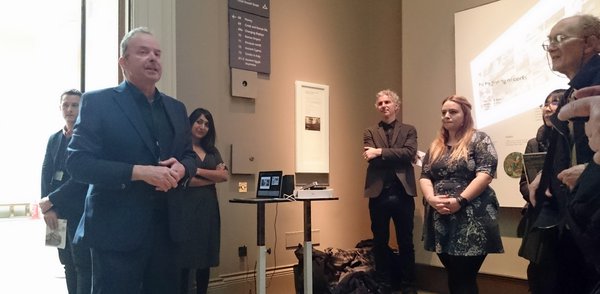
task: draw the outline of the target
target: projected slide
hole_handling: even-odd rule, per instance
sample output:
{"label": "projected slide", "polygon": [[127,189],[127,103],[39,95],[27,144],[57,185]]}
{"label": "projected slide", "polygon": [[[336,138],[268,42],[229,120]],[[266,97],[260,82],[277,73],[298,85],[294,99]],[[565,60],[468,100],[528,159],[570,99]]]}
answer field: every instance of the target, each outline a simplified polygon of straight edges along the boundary
{"label": "projected slide", "polygon": [[564,17],[582,13],[587,13],[600,16],[600,0],[560,0],[501,0],[496,2],[461,12],[455,14],[456,82],[457,94],[463,95],[470,99],[473,104],[477,128],[487,132],[491,137],[499,154],[498,177],[492,184],[498,195],[502,206],[519,207],[523,205],[518,188],[520,170],[517,163],[520,153],[524,151],[527,140],[535,136],[537,130],[542,124],[540,105],[549,92],[555,89],[568,89],[568,80],[564,75],[552,71],[546,53],[541,46],[553,25]]}

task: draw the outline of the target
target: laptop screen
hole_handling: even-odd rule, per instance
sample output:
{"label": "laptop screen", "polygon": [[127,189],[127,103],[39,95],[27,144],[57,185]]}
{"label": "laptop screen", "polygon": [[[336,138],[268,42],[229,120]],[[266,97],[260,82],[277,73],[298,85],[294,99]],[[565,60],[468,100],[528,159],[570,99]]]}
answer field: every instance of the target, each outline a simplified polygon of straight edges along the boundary
{"label": "laptop screen", "polygon": [[277,198],[281,196],[282,178],[282,171],[262,171],[258,173],[257,193],[257,197],[268,198]]}

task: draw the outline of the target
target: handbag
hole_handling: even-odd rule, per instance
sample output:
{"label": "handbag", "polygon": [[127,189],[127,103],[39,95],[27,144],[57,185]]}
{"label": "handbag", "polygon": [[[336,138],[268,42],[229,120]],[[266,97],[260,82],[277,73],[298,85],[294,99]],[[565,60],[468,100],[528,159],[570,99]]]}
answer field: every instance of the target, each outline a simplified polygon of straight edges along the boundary
{"label": "handbag", "polygon": [[526,204],[523,208],[521,212],[521,218],[517,226],[517,232],[516,230],[517,236],[518,238],[522,238],[525,236],[527,228],[529,227],[530,219],[532,216],[532,211],[528,206],[530,205]]}
{"label": "handbag", "polygon": [[536,264],[541,264],[554,261],[557,250],[559,236],[558,215],[555,209],[544,203],[534,220],[532,214],[528,219],[531,224],[523,237],[521,245],[519,249],[518,255]]}
{"label": "handbag", "polygon": [[518,255],[536,264],[541,264],[545,261],[553,260],[555,255],[558,241],[558,225],[550,228],[532,228],[524,237],[520,248],[519,249]]}

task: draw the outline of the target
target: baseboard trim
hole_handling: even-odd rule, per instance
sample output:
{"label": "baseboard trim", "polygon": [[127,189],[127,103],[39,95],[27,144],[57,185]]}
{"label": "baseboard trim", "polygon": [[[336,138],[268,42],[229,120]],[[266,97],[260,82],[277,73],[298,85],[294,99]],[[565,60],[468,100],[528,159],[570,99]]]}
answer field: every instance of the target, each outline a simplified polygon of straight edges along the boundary
{"label": "baseboard trim", "polygon": [[[495,275],[483,273],[479,273],[477,278],[480,294],[528,294],[528,285],[526,280],[518,278]],[[256,270],[224,274],[210,280],[209,287],[209,293],[245,293],[244,289],[255,289],[256,277]],[[447,276],[444,268],[432,265],[416,264],[417,286],[418,288],[425,291],[442,294],[449,293],[447,287]],[[286,290],[293,291],[293,264],[267,268],[266,283],[269,285],[279,279],[286,280],[291,284],[286,284]]]}
{"label": "baseboard trim", "polygon": [[[251,285],[254,287],[257,278],[255,269],[251,271],[247,271],[225,274],[210,280],[209,285],[209,290],[219,291],[225,289],[237,288],[240,286],[247,286]],[[267,268],[266,275],[266,282],[268,286],[272,279],[277,279],[283,277],[293,276],[293,264],[288,265],[284,265],[273,268]]]}

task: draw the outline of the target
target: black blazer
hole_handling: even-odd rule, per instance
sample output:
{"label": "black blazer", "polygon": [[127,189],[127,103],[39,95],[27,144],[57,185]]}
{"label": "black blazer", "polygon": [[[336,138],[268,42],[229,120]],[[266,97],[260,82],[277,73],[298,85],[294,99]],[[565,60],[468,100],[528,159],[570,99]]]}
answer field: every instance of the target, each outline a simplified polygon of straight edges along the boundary
{"label": "black blazer", "polygon": [[[571,145],[575,142],[577,163],[582,164],[591,161],[594,153],[590,148],[588,144],[588,139],[585,133],[585,122],[581,120],[575,120],[573,123],[573,133],[571,138],[568,122],[559,120],[557,116],[561,108],[568,103],[568,98],[574,90],[593,85],[600,85],[600,56],[593,56],[581,69],[569,83],[570,87],[560,101],[558,109],[550,118],[553,124],[553,128],[550,136],[550,144],[543,168],[539,186],[535,195],[537,203],[541,203],[548,202],[559,214],[559,225],[564,226],[567,203],[571,192],[561,181],[557,180],[558,173],[570,167],[572,159]],[[546,197],[545,192],[548,188],[554,197]],[[542,207],[542,205],[536,205],[536,207]]]}
{"label": "black blazer", "polygon": [[[84,216],[81,221],[75,237],[75,242],[83,242],[93,248],[113,250],[132,250],[139,246],[147,233],[154,228],[152,223],[153,203],[150,196],[156,193],[154,187],[142,181],[131,181],[133,165],[157,165],[158,151],[136,103],[125,82],[117,87],[88,92],[82,96],[80,114],[75,125],[73,137],[69,145],[69,157],[67,161],[67,169],[75,180],[90,184],[85,204]],[[196,172],[195,160],[196,155],[192,148],[190,127],[185,106],[179,101],[161,93],[164,107],[174,131],[173,139],[170,145],[164,147],[168,157],[175,157],[185,166],[186,174],[179,187],[168,192],[167,199],[172,195],[180,193],[185,181]]]}
{"label": "black blazer", "polygon": [[52,191],[57,188],[52,186],[54,186],[53,176],[56,171],[57,167],[57,158],[61,140],[63,136],[63,131],[61,130],[49,137],[46,148],[46,150],[42,167],[41,186],[41,198],[48,196]]}
{"label": "black blazer", "polygon": [[571,231],[573,238],[586,258],[587,262],[594,265],[599,272],[600,270],[600,234],[600,166],[593,161],[591,161],[580,176],[578,183],[572,192],[571,198],[568,207],[567,222]]}
{"label": "black blazer", "polygon": [[392,139],[393,144],[390,147],[384,130],[379,124],[369,128],[364,131],[363,138],[364,147],[382,148],[382,156],[370,160],[367,170],[364,196],[371,198],[378,197],[383,188],[386,169],[394,168],[397,176],[408,195],[416,196],[416,185],[414,171],[412,164],[415,158],[417,150],[417,134],[416,130],[412,125],[404,124],[397,120],[394,128]]}
{"label": "black blazer", "polygon": [[42,167],[41,188],[41,198],[48,196],[53,205],[53,209],[57,212],[60,218],[67,219],[67,225],[70,231],[74,232],[83,212],[84,202],[88,185],[71,181],[69,175],[66,170],[62,170],[64,174],[61,181],[54,179],[54,176],[60,167],[58,161],[59,152],[64,152],[66,148],[66,144],[61,148],[61,141],[64,137],[62,129],[49,137]]}

